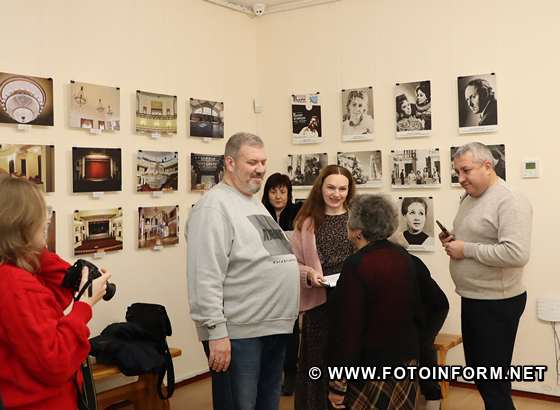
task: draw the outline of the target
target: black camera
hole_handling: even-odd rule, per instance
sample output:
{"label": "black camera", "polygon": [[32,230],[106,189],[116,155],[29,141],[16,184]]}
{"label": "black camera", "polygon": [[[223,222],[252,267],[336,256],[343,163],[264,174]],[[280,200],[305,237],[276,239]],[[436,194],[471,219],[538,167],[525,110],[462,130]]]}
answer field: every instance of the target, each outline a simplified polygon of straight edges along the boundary
{"label": "black camera", "polygon": [[[90,297],[92,291],[91,289],[92,281],[102,275],[98,268],[92,263],[86,260],[78,259],[67,271],[63,280],[62,285],[63,286],[79,293],[75,300],[78,300],[87,288]],[[114,295],[116,291],[116,285],[111,283],[107,282],[105,295],[103,297],[104,300],[109,301]],[[80,289],[82,270],[84,266],[88,268],[88,279],[82,290]]]}

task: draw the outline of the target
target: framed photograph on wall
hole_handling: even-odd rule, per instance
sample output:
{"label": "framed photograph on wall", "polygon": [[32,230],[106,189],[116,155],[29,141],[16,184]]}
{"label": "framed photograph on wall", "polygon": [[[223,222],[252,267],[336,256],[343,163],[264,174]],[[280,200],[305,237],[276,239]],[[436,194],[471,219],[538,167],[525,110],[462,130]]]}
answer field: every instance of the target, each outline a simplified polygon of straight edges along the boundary
{"label": "framed photograph on wall", "polygon": [[138,208],[139,217],[138,228],[138,246],[140,249],[145,248],[153,248],[164,247],[177,244],[179,243],[179,205],[173,206],[143,207]]}
{"label": "framed photograph on wall", "polygon": [[190,125],[190,137],[216,138],[224,138],[224,103],[222,102],[190,98],[190,117],[189,121]]}
{"label": "framed photograph on wall", "polygon": [[73,193],[92,192],[122,191],[122,181],[121,154],[121,148],[98,148],[72,147],[72,161]]}
{"label": "framed photograph on wall", "polygon": [[56,213],[53,208],[49,206],[48,209],[47,230],[46,233],[46,241],[47,249],[51,252],[56,252]]}
{"label": "framed photograph on wall", "polygon": [[53,82],[52,78],[46,78],[0,72],[0,123],[37,125],[50,126],[54,126],[54,119]]}
{"label": "framed photograph on wall", "polygon": [[190,159],[191,169],[191,191],[207,191],[222,180],[224,173],[224,155],[191,153]]}
{"label": "framed photograph on wall", "polygon": [[54,145],[34,145],[12,144],[0,144],[0,169],[13,176],[26,178],[39,186],[43,192],[54,192],[55,186],[54,170],[55,166],[54,161]]}
{"label": "framed photograph on wall", "polygon": [[418,196],[416,197],[399,197],[397,201],[397,208],[399,212],[399,225],[396,235],[401,237],[400,243],[406,244],[406,248],[411,251],[433,251],[435,243],[433,197]]}
{"label": "framed photograph on wall", "polygon": [[177,96],[165,95],[136,90],[136,132],[141,133],[167,135],[177,135]]}
{"label": "framed photograph on wall", "polygon": [[382,155],[380,150],[373,151],[343,152],[337,152],[337,164],[348,169],[351,173],[357,186],[357,187],[368,188],[370,187],[377,188],[382,185]]}
{"label": "framed photograph on wall", "polygon": [[310,154],[296,154],[288,155],[286,166],[286,173],[290,178],[293,188],[311,188],[316,178],[319,174],[322,168],[328,164],[328,158],[327,153],[314,153]]}
{"label": "framed photograph on wall", "polygon": [[373,140],[374,126],[373,87],[370,87],[342,90],[342,140],[346,141]]}
{"label": "framed photograph on wall", "polygon": [[71,128],[79,128],[115,131],[120,130],[120,88],[71,81],[70,88],[70,118],[69,123]]}
{"label": "framed photograph on wall", "polygon": [[154,151],[139,150],[137,153],[137,177],[136,192],[173,191],[178,191],[178,152]]}
{"label": "framed photograph on wall", "polygon": [[74,256],[89,254],[121,250],[123,249],[123,214],[121,208],[110,208],[112,209],[92,210],[75,210],[73,218],[73,230]]}
{"label": "framed photograph on wall", "polygon": [[432,149],[417,149],[391,150],[391,183],[393,188],[425,188],[441,186],[441,174],[440,153],[438,148]]}
{"label": "framed photograph on wall", "polygon": [[297,144],[303,144],[318,143],[322,142],[321,115],[321,108],[319,94],[318,92],[313,94],[308,94],[292,95],[292,143]]}
{"label": "framed photograph on wall", "polygon": [[432,126],[431,103],[431,81],[417,81],[419,82],[397,83],[395,87],[396,121],[396,138],[417,137],[422,137],[431,135]]}
{"label": "framed photograph on wall", "polygon": [[497,132],[498,126],[498,117],[496,87],[496,77],[495,73],[464,76],[458,76],[458,100],[459,122],[459,133]]}

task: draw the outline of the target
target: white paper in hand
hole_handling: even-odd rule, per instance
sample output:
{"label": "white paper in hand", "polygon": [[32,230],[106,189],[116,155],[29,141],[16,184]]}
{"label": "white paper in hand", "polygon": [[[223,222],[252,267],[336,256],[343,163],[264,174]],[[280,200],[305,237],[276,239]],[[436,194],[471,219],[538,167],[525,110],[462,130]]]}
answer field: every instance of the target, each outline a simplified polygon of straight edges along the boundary
{"label": "white paper in hand", "polygon": [[334,274],[326,276],[323,277],[323,283],[325,287],[336,287],[337,282],[340,276],[340,273],[336,274]]}

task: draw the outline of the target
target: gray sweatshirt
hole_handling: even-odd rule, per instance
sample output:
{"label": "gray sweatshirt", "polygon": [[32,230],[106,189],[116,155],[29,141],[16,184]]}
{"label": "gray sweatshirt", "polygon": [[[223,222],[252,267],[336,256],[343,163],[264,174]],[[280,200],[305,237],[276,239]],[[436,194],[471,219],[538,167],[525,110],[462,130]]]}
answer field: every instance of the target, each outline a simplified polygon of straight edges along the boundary
{"label": "gray sweatshirt", "polygon": [[491,186],[477,199],[467,195],[462,201],[453,224],[453,233],[456,239],[465,241],[464,254],[466,259],[458,260],[450,259],[450,272],[458,294],[463,297],[477,299],[504,299],[518,296],[526,290],[522,282],[523,266],[529,261],[531,242],[532,212],[531,204],[525,196],[512,190],[501,178],[497,183]]}
{"label": "gray sweatshirt", "polygon": [[220,183],[203,196],[191,211],[186,230],[187,246],[187,273],[189,301],[192,318],[195,322],[200,340],[218,339],[228,336],[233,339],[247,338],[286,333],[291,333],[298,314],[299,298],[299,271],[297,261],[283,232],[261,203],[242,194],[233,187]]}

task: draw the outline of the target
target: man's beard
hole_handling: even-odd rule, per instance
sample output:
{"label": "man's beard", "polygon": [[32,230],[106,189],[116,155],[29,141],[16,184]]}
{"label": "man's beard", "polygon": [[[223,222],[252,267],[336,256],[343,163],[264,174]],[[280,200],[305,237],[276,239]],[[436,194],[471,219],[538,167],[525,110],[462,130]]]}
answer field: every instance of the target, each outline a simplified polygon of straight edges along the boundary
{"label": "man's beard", "polygon": [[260,191],[261,186],[262,184],[255,183],[253,182],[249,182],[248,185],[249,191],[253,194],[255,194]]}

